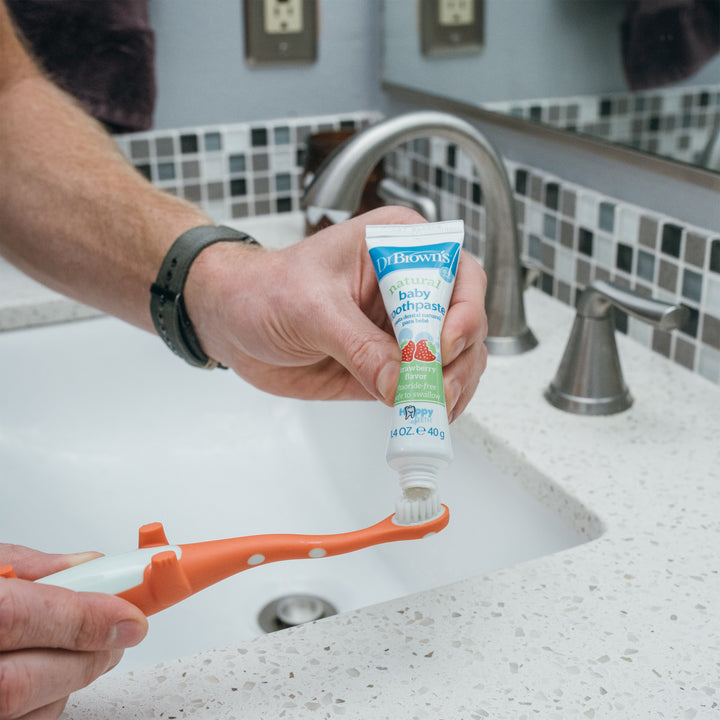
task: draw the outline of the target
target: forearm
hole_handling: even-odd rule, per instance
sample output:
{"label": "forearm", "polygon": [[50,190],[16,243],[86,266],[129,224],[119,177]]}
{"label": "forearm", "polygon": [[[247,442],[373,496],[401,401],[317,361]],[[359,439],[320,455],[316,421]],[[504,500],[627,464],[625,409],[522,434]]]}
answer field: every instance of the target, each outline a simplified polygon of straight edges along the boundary
{"label": "forearm", "polygon": [[12,73],[0,83],[0,252],[12,263],[47,286],[145,328],[153,328],[149,313],[149,290],[167,250],[177,236],[189,228],[212,221],[198,208],[155,188],[129,165],[105,131],[41,75],[28,60],[14,53]]}

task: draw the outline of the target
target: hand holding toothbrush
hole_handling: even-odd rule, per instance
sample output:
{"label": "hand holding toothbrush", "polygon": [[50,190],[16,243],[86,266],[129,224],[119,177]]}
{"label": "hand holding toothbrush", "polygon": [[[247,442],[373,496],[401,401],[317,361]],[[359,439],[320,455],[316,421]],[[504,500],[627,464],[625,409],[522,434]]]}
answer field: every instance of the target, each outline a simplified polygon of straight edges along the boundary
{"label": "hand holding toothbrush", "polygon": [[147,633],[147,621],[143,613],[133,605],[115,596],[97,593],[77,593],[63,588],[29,582],[40,577],[98,557],[98,553],[81,553],[77,555],[51,555],[20,546],[0,544],[0,565],[10,564],[21,579],[0,578],[0,719],[51,720],[60,716],[71,693],[87,685],[112,668],[120,661],[124,649],[138,644]]}

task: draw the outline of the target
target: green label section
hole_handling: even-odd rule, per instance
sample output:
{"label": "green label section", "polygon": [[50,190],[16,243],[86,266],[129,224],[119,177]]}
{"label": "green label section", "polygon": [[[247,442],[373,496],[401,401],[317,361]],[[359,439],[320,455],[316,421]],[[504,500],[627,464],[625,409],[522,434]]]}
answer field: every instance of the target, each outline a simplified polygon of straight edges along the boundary
{"label": "green label section", "polygon": [[414,402],[423,402],[445,405],[442,377],[442,367],[439,361],[426,362],[415,360],[408,362],[402,362],[399,381],[394,403],[396,405],[410,404]]}

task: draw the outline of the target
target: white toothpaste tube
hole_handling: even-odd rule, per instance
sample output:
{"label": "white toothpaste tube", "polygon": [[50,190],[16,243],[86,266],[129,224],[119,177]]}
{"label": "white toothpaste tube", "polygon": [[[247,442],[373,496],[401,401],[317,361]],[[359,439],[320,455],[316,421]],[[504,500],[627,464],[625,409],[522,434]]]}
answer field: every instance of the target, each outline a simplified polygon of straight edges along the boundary
{"label": "white toothpaste tube", "polygon": [[402,361],[386,455],[388,464],[396,470],[403,494],[397,506],[396,521],[401,524],[423,522],[442,510],[437,490],[439,472],[447,466],[453,457],[443,386],[440,337],[451,297],[464,236],[464,222],[457,220],[413,225],[388,225],[366,226],[366,240],[386,309],[402,352]]}

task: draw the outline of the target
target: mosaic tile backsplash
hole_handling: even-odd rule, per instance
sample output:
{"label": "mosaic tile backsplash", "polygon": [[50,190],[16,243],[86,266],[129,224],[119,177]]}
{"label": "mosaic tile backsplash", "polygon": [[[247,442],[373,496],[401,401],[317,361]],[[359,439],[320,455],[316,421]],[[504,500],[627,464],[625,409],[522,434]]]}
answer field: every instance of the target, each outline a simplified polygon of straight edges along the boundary
{"label": "mosaic tile backsplash", "polygon": [[[720,232],[696,227],[598,193],[535,168],[509,162],[505,163],[515,195],[524,258],[542,269],[536,286],[562,302],[573,305],[582,289],[595,278],[613,281],[649,297],[687,304],[691,317],[678,332],[661,331],[616,311],[617,330],[720,385]],[[148,132],[115,138],[137,169],[160,187],[202,205],[216,220],[299,210],[307,136],[317,131],[364,127],[380,118],[379,113],[365,113]],[[404,145],[385,158],[385,173],[436,202],[441,218],[464,218],[466,225],[466,248],[481,258],[484,251],[484,210],[481,190],[468,157],[446,140],[434,138]]]}
{"label": "mosaic tile backsplash", "polygon": [[694,164],[705,164],[704,155],[711,139],[720,127],[720,85],[666,88],[642,92],[609,93],[601,96],[584,96],[489,103],[485,105],[487,109],[549,124],[563,129],[590,135]]}

